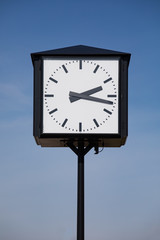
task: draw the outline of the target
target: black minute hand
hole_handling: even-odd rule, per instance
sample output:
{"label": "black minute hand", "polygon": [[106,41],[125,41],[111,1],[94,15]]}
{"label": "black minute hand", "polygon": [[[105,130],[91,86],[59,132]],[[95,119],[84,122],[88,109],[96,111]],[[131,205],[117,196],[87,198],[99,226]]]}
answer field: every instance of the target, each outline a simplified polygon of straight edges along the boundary
{"label": "black minute hand", "polygon": [[[82,94],[84,94],[88,96],[98,92],[102,90],[103,90],[101,86],[94,88],[81,93]],[[74,102],[80,99],[80,97],[76,97],[68,95],[71,96],[69,98],[71,102]]]}
{"label": "black minute hand", "polygon": [[113,102],[111,101],[107,101],[109,100],[99,98],[86,95],[83,93],[69,92],[69,96],[72,97],[76,97],[80,99],[83,99],[96,102],[103,103],[111,105],[113,105]]}

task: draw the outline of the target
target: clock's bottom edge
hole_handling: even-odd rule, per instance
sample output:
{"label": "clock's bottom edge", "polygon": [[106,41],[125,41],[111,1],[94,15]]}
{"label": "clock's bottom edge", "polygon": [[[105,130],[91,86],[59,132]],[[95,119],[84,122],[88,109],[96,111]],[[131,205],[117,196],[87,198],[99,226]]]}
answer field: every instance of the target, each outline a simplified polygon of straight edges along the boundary
{"label": "clock's bottom edge", "polygon": [[71,142],[76,146],[78,146],[78,142],[81,141],[85,142],[84,143],[84,146],[86,146],[90,143],[94,144],[93,145],[93,146],[104,147],[119,147],[124,145],[127,137],[121,137],[103,138],[93,138],[95,137],[89,138],[43,138],[35,137],[36,143],[42,147],[68,147],[67,143],[70,142]]}

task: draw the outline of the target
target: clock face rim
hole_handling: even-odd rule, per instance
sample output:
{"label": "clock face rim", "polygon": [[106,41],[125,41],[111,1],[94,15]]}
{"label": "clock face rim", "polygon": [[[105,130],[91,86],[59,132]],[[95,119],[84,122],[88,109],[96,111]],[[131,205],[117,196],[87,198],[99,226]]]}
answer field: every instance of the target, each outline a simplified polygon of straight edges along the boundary
{"label": "clock face rim", "polygon": [[[90,138],[94,137],[99,138],[99,137],[106,138],[116,138],[116,137],[120,138],[121,134],[121,108],[120,94],[121,90],[121,57],[117,56],[116,57],[112,56],[42,56],[41,59],[41,68],[42,66],[41,77],[42,81],[41,82],[41,96],[40,100],[41,104],[40,110],[41,108],[41,119],[40,136],[43,138]],[[100,132],[96,133],[95,132],[91,132],[79,133],[81,132],[75,133],[70,132],[65,133],[59,132],[51,133],[47,133],[43,132],[43,107],[43,95],[44,73],[44,60],[48,60],[46,59],[53,60],[64,60],[62,61],[69,60],[90,60],[88,61],[94,60],[92,61],[101,60],[114,60],[118,61],[118,77],[117,75],[118,83],[118,107],[118,131],[115,133],[109,133],[103,132],[105,133]]]}

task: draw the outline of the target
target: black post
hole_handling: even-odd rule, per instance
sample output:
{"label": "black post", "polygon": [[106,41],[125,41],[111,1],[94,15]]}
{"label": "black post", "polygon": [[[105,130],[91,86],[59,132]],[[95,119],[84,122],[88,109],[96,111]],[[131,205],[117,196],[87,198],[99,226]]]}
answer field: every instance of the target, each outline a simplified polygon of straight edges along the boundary
{"label": "black post", "polygon": [[78,179],[78,183],[77,200],[77,240],[84,240],[84,142],[82,141],[78,143]]}
{"label": "black post", "polygon": [[78,189],[77,194],[77,240],[84,240],[84,156],[94,147],[95,143],[90,141],[86,147],[84,147],[84,139],[82,139],[78,141],[78,149],[73,143],[73,141],[69,141],[67,142],[67,146],[71,148],[71,149],[78,157],[78,172],[77,185]]}

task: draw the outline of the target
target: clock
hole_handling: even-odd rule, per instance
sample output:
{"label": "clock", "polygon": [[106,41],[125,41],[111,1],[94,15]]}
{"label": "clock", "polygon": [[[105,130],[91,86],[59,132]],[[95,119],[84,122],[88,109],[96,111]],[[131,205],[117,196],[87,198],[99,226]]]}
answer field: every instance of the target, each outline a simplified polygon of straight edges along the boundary
{"label": "clock", "polygon": [[75,58],[65,59],[43,58],[43,126],[42,133],[82,133],[80,134],[88,133],[118,133],[119,131],[118,127],[119,83],[119,79],[118,75],[119,71],[119,59],[113,59],[115,60],[104,58],[100,59],[88,58]]}
{"label": "clock", "polygon": [[53,146],[58,147],[66,146],[66,142],[71,139],[77,143],[79,139],[83,139],[87,142],[92,141],[97,141],[99,146],[119,146],[124,145],[127,135],[127,98],[128,94],[127,87],[127,74],[130,54],[123,53],[83,46],[82,45],[67,48],[31,54],[34,66],[34,135],[37,143],[43,146]]}

